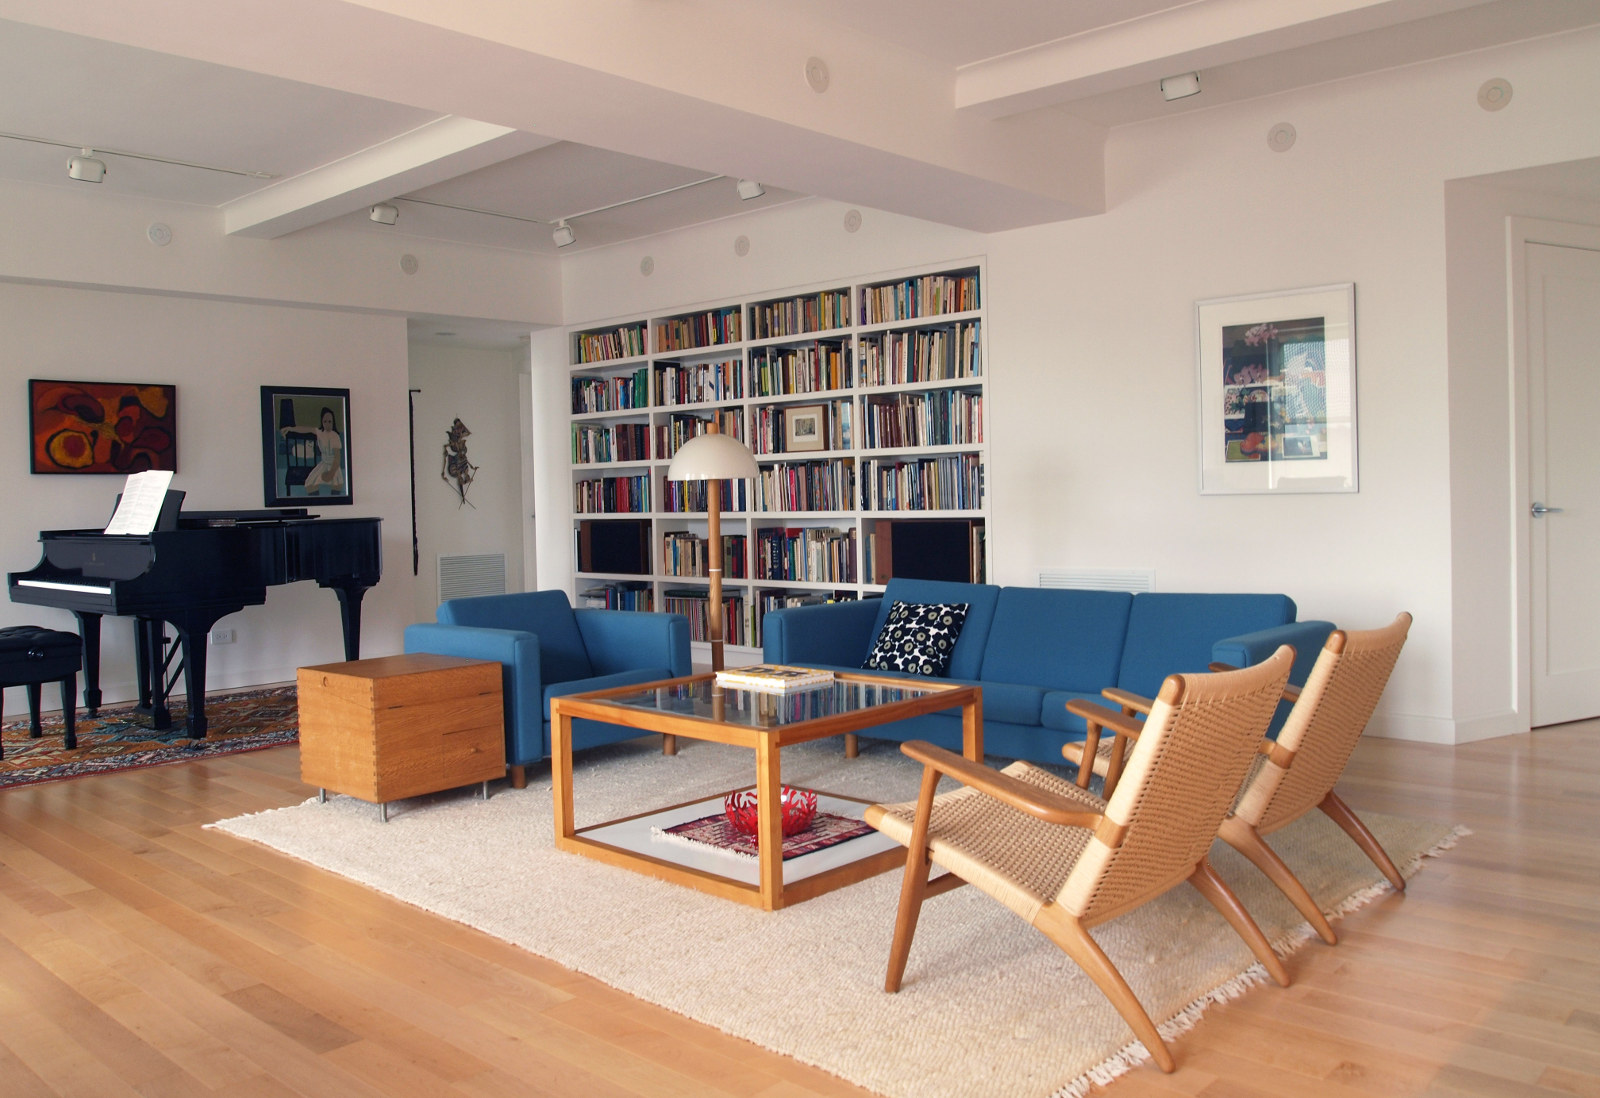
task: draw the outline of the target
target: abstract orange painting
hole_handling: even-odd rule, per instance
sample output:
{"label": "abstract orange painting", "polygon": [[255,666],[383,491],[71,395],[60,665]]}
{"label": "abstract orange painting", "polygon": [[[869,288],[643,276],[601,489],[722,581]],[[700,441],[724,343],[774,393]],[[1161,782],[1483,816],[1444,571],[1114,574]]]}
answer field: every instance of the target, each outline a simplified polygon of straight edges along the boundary
{"label": "abstract orange painting", "polygon": [[176,471],[176,386],[168,384],[141,384],[122,382],[79,382],[31,379],[29,387],[31,472],[36,473],[92,473],[125,474],[147,470]]}

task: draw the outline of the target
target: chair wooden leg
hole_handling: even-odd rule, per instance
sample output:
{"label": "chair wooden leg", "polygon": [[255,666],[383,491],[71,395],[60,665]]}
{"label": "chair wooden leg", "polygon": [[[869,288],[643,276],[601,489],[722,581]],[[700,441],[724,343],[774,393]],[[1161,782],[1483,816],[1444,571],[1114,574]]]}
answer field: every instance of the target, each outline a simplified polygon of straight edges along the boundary
{"label": "chair wooden leg", "polygon": [[938,771],[925,766],[911,842],[908,844],[906,868],[904,873],[893,941],[885,981],[885,990],[890,993],[897,992],[901,985],[921,907],[928,891],[928,878],[932,868],[927,845],[933,799],[939,779]]}
{"label": "chair wooden leg", "polygon": [[675,756],[678,750],[677,737],[671,734],[663,734],[662,739],[662,750],[664,755],[669,756]]}
{"label": "chair wooden leg", "polygon": [[513,789],[523,789],[527,787],[527,767],[522,765],[514,765],[509,768],[510,784]]}
{"label": "chair wooden leg", "polygon": [[844,751],[845,757],[853,759],[859,757],[859,736],[855,733],[844,733]]}
{"label": "chair wooden leg", "polygon": [[1064,951],[1092,980],[1127,1023],[1163,1072],[1170,1073],[1175,1070],[1175,1062],[1170,1050],[1160,1036],[1157,1028],[1120,973],[1077,918],[1063,913],[1052,905],[1041,911],[1034,924]]}
{"label": "chair wooden leg", "polygon": [[1236,897],[1203,857],[1188,880],[1229,922],[1266,969],[1269,975],[1281,986],[1289,986],[1290,980],[1286,970],[1257,925]]}
{"label": "chair wooden leg", "polygon": [[1267,844],[1254,828],[1235,817],[1228,817],[1218,833],[1221,838],[1250,861],[1281,890],[1324,941],[1331,945],[1337,944],[1337,937],[1319,906],[1289,868]]}
{"label": "chair wooden leg", "polygon": [[1398,892],[1406,889],[1405,880],[1377,839],[1349,807],[1331,790],[1319,805],[1320,809],[1343,829],[1380,870]]}

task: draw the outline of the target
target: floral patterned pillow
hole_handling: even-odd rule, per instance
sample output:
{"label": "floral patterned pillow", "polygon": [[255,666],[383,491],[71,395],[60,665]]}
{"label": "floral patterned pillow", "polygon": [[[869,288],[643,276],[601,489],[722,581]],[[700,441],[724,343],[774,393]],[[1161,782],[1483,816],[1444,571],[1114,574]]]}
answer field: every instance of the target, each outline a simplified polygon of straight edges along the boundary
{"label": "floral patterned pillow", "polygon": [[863,664],[863,669],[899,671],[924,676],[947,677],[955,645],[971,604],[920,604],[894,601],[871,652]]}

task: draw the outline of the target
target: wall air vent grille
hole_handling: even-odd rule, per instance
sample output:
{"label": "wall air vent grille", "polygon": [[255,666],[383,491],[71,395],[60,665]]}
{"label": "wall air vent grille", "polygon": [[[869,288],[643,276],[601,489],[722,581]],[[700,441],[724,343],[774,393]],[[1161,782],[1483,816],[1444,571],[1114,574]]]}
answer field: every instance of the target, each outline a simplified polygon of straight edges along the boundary
{"label": "wall air vent grille", "polygon": [[504,554],[479,554],[475,555],[441,555],[438,559],[438,589],[440,602],[455,598],[505,593],[506,559]]}
{"label": "wall air vent grille", "polygon": [[1039,574],[1039,586],[1046,588],[1071,588],[1146,593],[1155,591],[1155,574],[1153,569],[1042,569]]}

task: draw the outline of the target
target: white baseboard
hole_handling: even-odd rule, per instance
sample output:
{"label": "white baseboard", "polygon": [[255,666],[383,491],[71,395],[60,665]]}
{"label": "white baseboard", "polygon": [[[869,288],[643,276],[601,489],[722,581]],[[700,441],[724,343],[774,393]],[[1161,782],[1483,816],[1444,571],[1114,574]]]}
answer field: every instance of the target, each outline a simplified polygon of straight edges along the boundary
{"label": "white baseboard", "polygon": [[1363,735],[1379,738],[1386,738],[1416,742],[1456,745],[1527,732],[1517,712],[1509,711],[1460,719],[1411,714],[1375,713]]}

